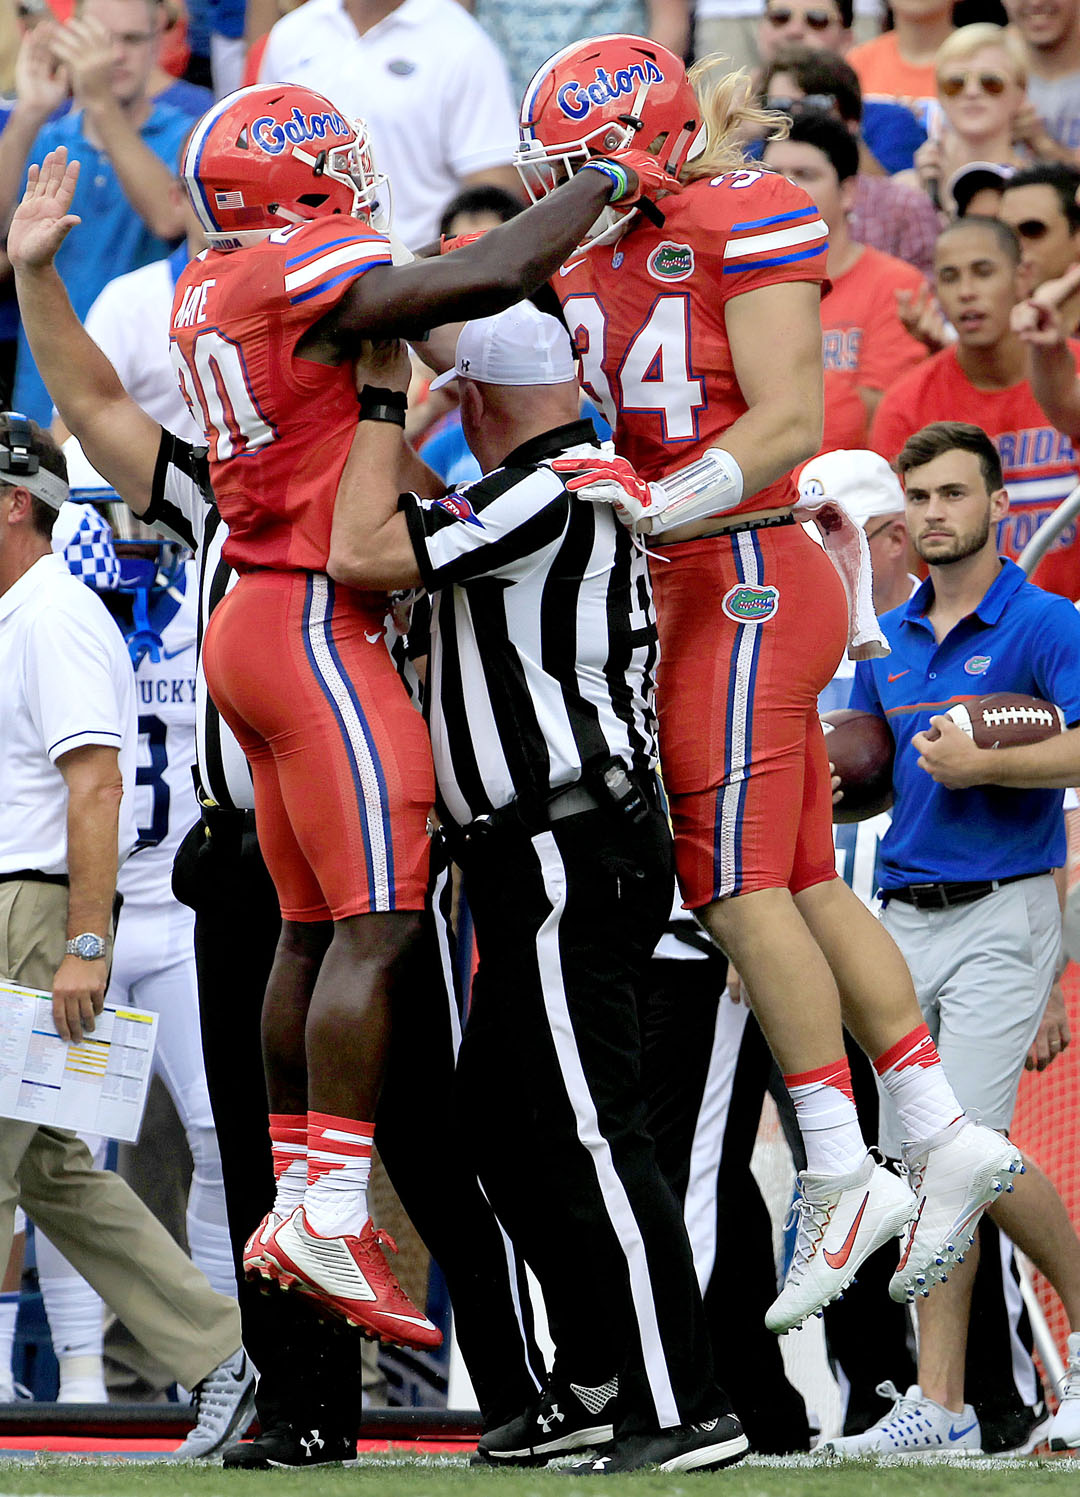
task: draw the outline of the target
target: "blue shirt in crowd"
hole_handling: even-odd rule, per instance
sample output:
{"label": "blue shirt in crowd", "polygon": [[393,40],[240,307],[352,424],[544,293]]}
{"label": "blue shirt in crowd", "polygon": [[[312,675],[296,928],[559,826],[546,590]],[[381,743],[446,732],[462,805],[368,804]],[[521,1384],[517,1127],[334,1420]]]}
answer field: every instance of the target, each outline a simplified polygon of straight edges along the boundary
{"label": "blue shirt in crowd", "polygon": [[929,719],[962,701],[1006,691],[1033,695],[1061,706],[1069,727],[1080,722],[1080,615],[1067,599],[1032,585],[1013,561],[1003,559],[1002,569],[975,611],[956,624],[939,644],[925,615],[933,600],[932,580],[925,581],[907,603],[879,619],[893,653],[857,666],[849,706],[885,717],[896,743],[893,820],[880,848],[883,892],[915,883],[978,881],[1039,873],[1064,864],[1066,853],[1061,790],[1023,790],[985,785],[961,790],[948,790],[919,768],[911,737],[929,727]]}
{"label": "blue shirt in crowd", "polygon": [[[45,124],[37,135],[28,160],[40,164],[47,152],[63,144],[82,167],[71,210],[83,220],[67,237],[56,256],[57,269],[67,287],[76,315],[82,320],[105,283],[117,276],[169,255],[171,244],[151,233],[128,202],[109,156],[89,144],[82,131],[82,110],[75,110]],[[143,141],[175,174],[181,145],[192,125],[189,114],[157,102],[139,133]],[[20,331],[16,367],[14,407],[46,427],[51,420],[52,404],[31,357],[24,334]]]}

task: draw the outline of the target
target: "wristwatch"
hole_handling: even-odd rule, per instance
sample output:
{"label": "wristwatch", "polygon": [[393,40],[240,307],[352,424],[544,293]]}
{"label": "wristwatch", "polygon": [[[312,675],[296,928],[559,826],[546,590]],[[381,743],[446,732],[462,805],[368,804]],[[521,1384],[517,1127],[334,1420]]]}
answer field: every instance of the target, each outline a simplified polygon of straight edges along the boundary
{"label": "wristwatch", "polygon": [[99,960],[104,958],[106,954],[106,943],[105,939],[93,933],[85,932],[65,942],[65,953],[77,956],[85,960]]}

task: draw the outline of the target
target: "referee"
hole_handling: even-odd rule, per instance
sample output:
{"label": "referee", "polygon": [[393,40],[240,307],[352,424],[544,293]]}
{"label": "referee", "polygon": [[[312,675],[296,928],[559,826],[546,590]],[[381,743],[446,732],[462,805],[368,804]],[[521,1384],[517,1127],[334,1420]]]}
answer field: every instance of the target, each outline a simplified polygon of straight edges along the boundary
{"label": "referee", "polygon": [[[272,1204],[274,1190],[260,1044],[261,1002],[279,934],[278,904],[255,835],[251,777],[242,751],[210,700],[200,667],[197,677],[197,781],[204,816],[177,853],[173,892],[196,910],[195,935],[206,1073],[219,1138],[245,1345],[260,1374],[256,1398],[261,1437],[226,1453],[227,1465],[311,1465],[353,1458],[361,1403],[359,1344],[317,1321],[300,1295],[275,1296],[272,1304],[244,1279],[239,1269],[246,1237]],[[376,1143],[401,1202],[445,1276],[455,1310],[455,1329],[486,1427],[496,1427],[537,1392],[537,1355],[518,1311],[519,1288],[499,1230],[472,1174],[460,1159],[430,1170],[431,1131],[445,1126],[451,1104],[458,1014],[451,1011],[432,942],[418,956],[417,981],[410,1000],[410,1024],[392,1048],[377,1119]],[[75,316],[52,259],[66,231],[61,214],[40,197],[18,209],[9,237],[22,318],[38,367],[68,429],[79,438],[88,458],[141,518],[168,530],[199,553],[199,642],[209,616],[236,578],[221,556],[228,531],[211,499],[204,453],[164,430],[128,397],[111,366]]]}
{"label": "referee", "polygon": [[[458,338],[455,368],[435,383],[458,377],[464,434],[487,477],[428,502],[396,491],[409,361],[392,353],[368,367],[360,425],[338,499],[329,569],[338,580],[364,589],[422,584],[434,595],[429,673],[429,715],[441,818],[447,843],[462,868],[480,956],[457,1072],[465,1116],[485,1188],[510,1235],[541,1281],[558,1352],[552,1377],[539,1405],[481,1441],[480,1454],[495,1462],[524,1461],[604,1443],[607,1449],[579,1469],[614,1474],[643,1468],[704,1469],[738,1461],[749,1443],[712,1375],[708,1333],[680,1208],[658,1167],[646,1125],[637,1010],[638,984],[670,912],[673,884],[672,843],[657,793],[653,683],[657,638],[646,561],[608,507],[573,498],[550,464],[562,456],[600,458],[590,422],[579,421],[575,364],[564,326],[523,302],[501,315],[468,323]],[[349,483],[350,465],[367,476],[367,484]]]}

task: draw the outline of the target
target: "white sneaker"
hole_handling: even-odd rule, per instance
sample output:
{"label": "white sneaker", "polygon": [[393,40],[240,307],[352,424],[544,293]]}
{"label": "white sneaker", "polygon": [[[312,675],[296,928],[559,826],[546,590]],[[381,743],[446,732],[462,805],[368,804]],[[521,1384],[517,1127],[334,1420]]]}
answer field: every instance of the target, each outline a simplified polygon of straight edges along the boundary
{"label": "white sneaker", "polygon": [[889,1289],[892,1300],[902,1303],[920,1293],[926,1296],[934,1285],[946,1280],[950,1268],[963,1261],[983,1211],[1000,1193],[1014,1189],[1009,1177],[1025,1172],[1020,1150],[1003,1135],[963,1117],[927,1142],[903,1145],[904,1160],[917,1202],[916,1213]]}
{"label": "white sneaker", "polygon": [[1050,1428],[1049,1438],[1050,1450],[1055,1451],[1077,1448],[1080,1444],[1080,1332],[1071,1332],[1068,1338],[1068,1364],[1059,1389],[1059,1405]]}
{"label": "white sneaker", "polygon": [[814,1175],[803,1171],[798,1178],[799,1191],[792,1208],[798,1218],[794,1253],[783,1288],[765,1316],[765,1325],[781,1335],[836,1298],[850,1285],[863,1261],[892,1237],[899,1235],[915,1213],[915,1202],[906,1184],[867,1156],[863,1164],[853,1173],[841,1176]]}
{"label": "white sneaker", "polygon": [[856,1458],[890,1456],[932,1458],[953,1456],[958,1453],[974,1456],[982,1454],[980,1426],[972,1406],[966,1404],[960,1414],[955,1414],[922,1394],[919,1385],[912,1385],[905,1396],[890,1382],[884,1382],[876,1388],[880,1396],[894,1399],[892,1408],[874,1425],[861,1434],[830,1439],[817,1448],[823,1452],[840,1458]]}
{"label": "white sneaker", "polygon": [[218,1452],[230,1441],[243,1435],[251,1421],[254,1411],[256,1379],[255,1370],[245,1352],[242,1348],[212,1370],[194,1389],[193,1401],[196,1423],[187,1438],[174,1453],[173,1459],[203,1459]]}

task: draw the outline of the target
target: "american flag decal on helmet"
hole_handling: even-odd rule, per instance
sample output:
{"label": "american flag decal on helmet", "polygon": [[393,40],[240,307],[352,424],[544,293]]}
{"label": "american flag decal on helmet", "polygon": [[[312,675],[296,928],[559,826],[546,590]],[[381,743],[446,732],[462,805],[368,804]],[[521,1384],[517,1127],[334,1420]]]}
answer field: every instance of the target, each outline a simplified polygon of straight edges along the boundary
{"label": "american flag decal on helmet", "polygon": [[227,209],[241,208],[245,206],[243,193],[234,189],[229,191],[216,191],[214,195],[215,199],[215,204],[218,208]]}

